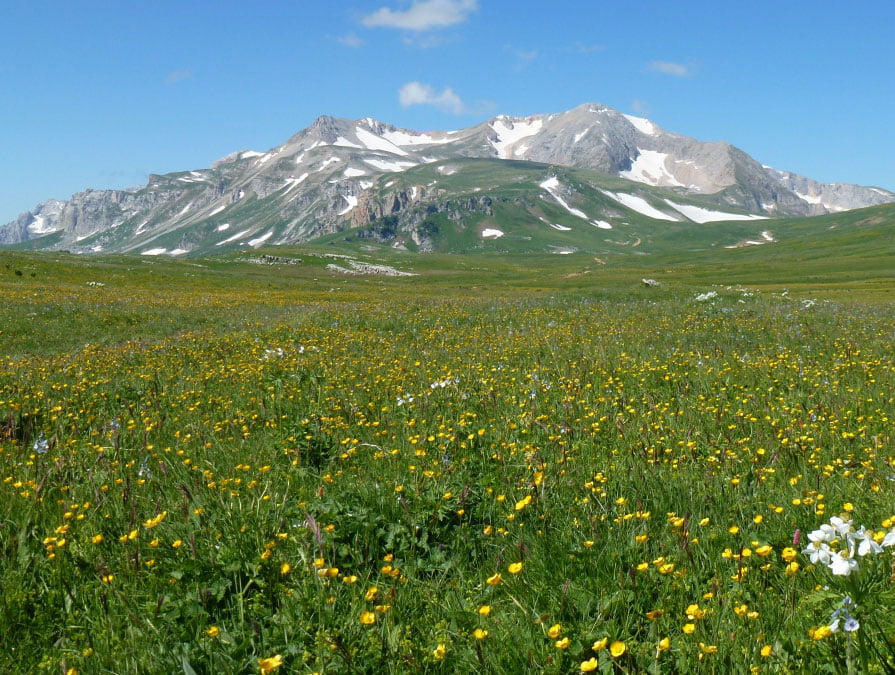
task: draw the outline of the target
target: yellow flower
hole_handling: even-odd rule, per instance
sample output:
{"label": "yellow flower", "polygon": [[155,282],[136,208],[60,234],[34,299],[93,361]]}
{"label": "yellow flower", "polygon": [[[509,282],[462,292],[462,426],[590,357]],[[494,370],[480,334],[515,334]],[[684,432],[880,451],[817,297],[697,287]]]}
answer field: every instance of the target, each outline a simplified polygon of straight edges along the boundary
{"label": "yellow flower", "polygon": [[784,571],[786,576],[791,576],[797,573],[800,567],[799,563],[795,561],[789,563],[786,567]]}
{"label": "yellow flower", "polygon": [[373,586],[366,591],[365,596],[365,601],[369,602],[373,601],[377,596],[379,591],[377,587]]}
{"label": "yellow flower", "polygon": [[686,608],[685,613],[689,619],[694,620],[700,620],[705,617],[706,611],[702,609],[696,603],[691,604]]}
{"label": "yellow flower", "polygon": [[102,534],[97,534],[91,538],[91,542],[94,544],[101,544],[104,538]]}
{"label": "yellow flower", "polygon": [[372,625],[376,620],[375,613],[370,611],[363,611],[360,616],[360,623],[364,625]]}
{"label": "yellow flower", "polygon": [[760,651],[760,655],[765,658],[771,656],[772,652],[772,646],[770,645],[764,645],[761,649]]}
{"label": "yellow flower", "polygon": [[530,504],[532,499],[530,495],[528,495],[516,502],[515,507],[515,511],[519,511],[523,509]]}
{"label": "yellow flower", "polygon": [[592,649],[594,652],[598,652],[602,650],[607,646],[608,642],[608,637],[606,637],[594,642],[592,645]]}
{"label": "yellow flower", "polygon": [[178,539],[171,543],[173,548],[177,549],[177,548],[181,547],[183,543],[182,540]]}
{"label": "yellow flower", "polygon": [[500,583],[502,579],[502,575],[500,573],[496,573],[487,579],[486,582],[488,585],[495,586]]}
{"label": "yellow flower", "polygon": [[832,630],[827,625],[823,625],[816,628],[811,628],[808,632],[810,637],[814,640],[821,640],[833,633]]}
{"label": "yellow flower", "polygon": [[598,660],[593,657],[588,660],[580,663],[580,672],[590,672],[595,670],[598,666]]}
{"label": "yellow flower", "polygon": [[610,654],[615,658],[622,656],[626,651],[626,644],[621,641],[614,641],[609,648]]}
{"label": "yellow flower", "polygon": [[755,551],[756,554],[761,557],[766,557],[771,554],[773,550],[771,546],[767,545],[763,545],[756,548]]}
{"label": "yellow flower", "polygon": [[700,650],[705,654],[713,654],[718,651],[718,647],[714,645],[707,645],[701,642],[700,641],[699,646]]}
{"label": "yellow flower", "polygon": [[480,628],[476,628],[473,632],[474,637],[478,640],[484,640],[488,635],[488,631]]}
{"label": "yellow flower", "polygon": [[562,625],[557,623],[550,627],[547,631],[548,636],[553,639],[557,639],[562,632]]}
{"label": "yellow flower", "polygon": [[658,651],[664,651],[669,649],[671,645],[670,639],[667,637],[663,637],[658,643],[657,647]]}
{"label": "yellow flower", "polygon": [[796,550],[791,547],[787,547],[782,550],[781,555],[782,559],[786,562],[792,562],[796,558],[797,554]]}
{"label": "yellow flower", "polygon": [[288,575],[291,570],[291,565],[287,562],[283,562],[280,567],[281,576],[282,575]]}
{"label": "yellow flower", "polygon": [[206,635],[209,637],[214,638],[218,636],[220,632],[219,626],[212,626],[205,630]]}
{"label": "yellow flower", "polygon": [[442,660],[446,653],[446,647],[443,643],[439,643],[432,653],[434,658],[437,660]]}
{"label": "yellow flower", "polygon": [[283,662],[281,655],[276,655],[272,657],[264,658],[258,660],[258,664],[262,675],[265,675],[280,667]]}
{"label": "yellow flower", "polygon": [[491,607],[488,605],[484,605],[480,607],[479,606],[478,613],[483,616],[487,616],[490,615],[491,611]]}
{"label": "yellow flower", "polygon": [[696,631],[695,630],[696,628],[695,624],[691,623],[687,623],[682,627],[682,631],[686,634],[691,634]]}
{"label": "yellow flower", "polygon": [[557,649],[564,650],[568,648],[571,642],[571,640],[567,637],[563,637],[565,638],[560,639],[555,642],[555,646]]}
{"label": "yellow flower", "polygon": [[509,573],[513,574],[517,574],[522,571],[523,566],[523,562],[517,562],[509,565],[508,568]]}
{"label": "yellow flower", "polygon": [[653,621],[661,617],[664,612],[661,608],[656,610],[653,610],[646,613],[645,615],[649,620]]}
{"label": "yellow flower", "polygon": [[359,578],[355,575],[348,575],[343,578],[343,582],[347,585],[351,585],[357,582]]}

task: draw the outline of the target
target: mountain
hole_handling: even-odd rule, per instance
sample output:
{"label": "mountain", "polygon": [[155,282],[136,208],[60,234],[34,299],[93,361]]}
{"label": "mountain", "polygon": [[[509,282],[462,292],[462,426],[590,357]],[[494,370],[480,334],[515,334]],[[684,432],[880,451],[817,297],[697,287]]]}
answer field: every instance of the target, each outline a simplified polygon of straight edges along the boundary
{"label": "mountain", "polygon": [[[88,190],[74,195],[66,202],[48,200],[0,229],[0,244],[84,252],[115,251],[176,255],[208,253],[232,248],[303,242],[348,231],[420,250],[434,250],[449,229],[461,233],[482,224],[468,244],[500,239],[510,229],[532,225],[562,233],[588,222],[587,237],[574,246],[601,250],[606,238],[599,231],[660,223],[752,222],[775,217],[817,215],[895,201],[895,193],[873,187],[823,183],[762,165],[734,146],[721,142],[703,142],[664,130],[648,120],[623,114],[600,104],[586,104],[562,113],[519,118],[502,115],[472,127],[450,132],[419,133],[367,118],[354,121],[323,116],[279,146],[262,153],[245,150],[233,153],[204,169],[150,176],[146,186],[124,190]],[[761,232],[751,232],[744,241],[754,241]]]}

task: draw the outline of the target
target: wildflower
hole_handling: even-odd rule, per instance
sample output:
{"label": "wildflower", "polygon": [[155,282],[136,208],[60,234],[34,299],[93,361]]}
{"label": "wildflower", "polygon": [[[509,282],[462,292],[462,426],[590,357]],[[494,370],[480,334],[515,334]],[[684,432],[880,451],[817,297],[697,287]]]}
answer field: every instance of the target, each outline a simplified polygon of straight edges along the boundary
{"label": "wildflower", "polygon": [[614,658],[618,658],[623,655],[626,651],[626,644],[622,641],[614,641],[609,648],[610,653]]}
{"label": "wildflower", "polygon": [[792,562],[795,558],[797,554],[796,550],[791,547],[787,547],[782,550],[781,554],[781,558],[786,562]]}
{"label": "wildflower", "polygon": [[282,656],[278,654],[272,657],[258,659],[258,664],[262,675],[266,675],[281,666],[283,662]]}
{"label": "wildflower", "polygon": [[765,658],[769,657],[772,653],[772,646],[770,645],[763,645],[760,651],[760,655]]}
{"label": "wildflower", "polygon": [[280,571],[281,575],[285,576],[286,575],[291,571],[291,565],[287,562],[283,562],[280,567]]}
{"label": "wildflower", "polygon": [[691,623],[687,623],[682,627],[682,631],[686,634],[690,634],[694,633],[696,628],[695,624]]}
{"label": "wildflower", "polygon": [[101,544],[104,538],[102,534],[97,534],[91,538],[91,542],[94,544]]}
{"label": "wildflower", "polygon": [[360,616],[360,623],[364,625],[371,625],[375,623],[376,619],[375,613],[370,611],[363,611]]}
{"label": "wildflower", "polygon": [[474,637],[478,640],[484,640],[488,635],[488,631],[480,628],[476,628],[473,632]]}
{"label": "wildflower", "polygon": [[559,637],[562,632],[562,625],[557,623],[550,627],[547,631],[548,636],[554,639]]}
{"label": "wildflower", "polygon": [[596,670],[598,666],[598,661],[594,656],[588,660],[581,662],[579,667],[581,672],[590,672]]}
{"label": "wildflower", "polygon": [[499,584],[502,580],[502,576],[501,573],[496,573],[487,579],[486,582],[488,585],[495,586]]}
{"label": "wildflower", "polygon": [[489,616],[491,612],[491,607],[488,605],[484,605],[480,607],[479,606],[478,613],[479,615],[484,616]]}
{"label": "wildflower", "polygon": [[558,640],[554,643],[557,649],[564,650],[568,648],[571,642],[570,638],[566,637]]}
{"label": "wildflower", "polygon": [[439,643],[432,653],[434,658],[437,660],[442,660],[446,654],[446,647],[443,643]]}
{"label": "wildflower", "polygon": [[669,649],[671,645],[669,637],[663,637],[658,643],[657,647],[658,651],[665,651]]}
{"label": "wildflower", "polygon": [[591,649],[595,652],[598,652],[602,650],[607,647],[608,641],[608,636],[594,642]]}
{"label": "wildflower", "polygon": [[522,571],[523,566],[523,562],[517,562],[509,565],[508,568],[509,573],[513,574],[517,574]]}
{"label": "wildflower", "polygon": [[220,634],[220,630],[218,626],[213,625],[206,629],[205,632],[206,635],[211,638],[216,638]]}
{"label": "wildflower", "polygon": [[377,596],[380,590],[375,586],[371,586],[366,592],[364,597],[367,602],[372,602]]}
{"label": "wildflower", "polygon": [[515,507],[515,511],[519,511],[523,509],[531,503],[532,497],[529,495],[516,502]]}

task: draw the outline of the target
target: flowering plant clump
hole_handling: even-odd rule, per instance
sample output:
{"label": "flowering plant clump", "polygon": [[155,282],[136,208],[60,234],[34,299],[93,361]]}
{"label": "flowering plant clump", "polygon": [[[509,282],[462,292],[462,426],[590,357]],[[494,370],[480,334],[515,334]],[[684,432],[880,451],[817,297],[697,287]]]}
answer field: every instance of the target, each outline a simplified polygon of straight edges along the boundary
{"label": "flowering plant clump", "polygon": [[814,640],[821,640],[841,631],[847,638],[845,657],[848,673],[855,672],[854,656],[855,646],[854,635],[858,636],[857,649],[864,672],[868,672],[867,665],[873,659],[882,659],[880,647],[890,648],[885,638],[875,640],[862,629],[862,618],[871,619],[878,629],[879,624],[867,606],[874,597],[880,595],[872,589],[875,582],[871,569],[864,575],[854,575],[860,568],[859,559],[873,558],[895,544],[895,527],[887,531],[871,531],[862,526],[855,528],[851,519],[834,516],[829,521],[807,535],[810,542],[803,552],[813,564],[827,567],[834,577],[843,577],[839,582],[843,596],[830,616],[830,623],[810,629],[809,634]]}
{"label": "flowering plant clump", "polygon": [[[886,533],[877,542],[877,534],[862,527],[855,529],[851,521],[835,516],[830,519],[830,524],[824,524],[807,535],[810,543],[802,552],[809,557],[812,564],[826,565],[835,576],[847,576],[859,569],[859,563],[855,556],[862,558],[869,554],[877,554],[882,552],[884,548],[895,545],[895,527]],[[845,547],[834,548],[838,544]]]}

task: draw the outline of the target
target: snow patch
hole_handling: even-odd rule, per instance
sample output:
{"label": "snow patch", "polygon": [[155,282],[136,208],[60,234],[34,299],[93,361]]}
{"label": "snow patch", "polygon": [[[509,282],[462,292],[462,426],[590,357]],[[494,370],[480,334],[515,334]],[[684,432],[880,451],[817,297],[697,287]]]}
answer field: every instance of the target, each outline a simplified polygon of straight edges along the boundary
{"label": "snow patch", "polygon": [[216,244],[218,246],[224,245],[238,240],[250,234],[251,230],[244,230]]}
{"label": "snow patch", "polygon": [[454,175],[457,171],[457,169],[453,167],[443,166],[439,166],[437,170],[441,173],[446,176]]}
{"label": "snow patch", "polygon": [[141,255],[154,256],[165,254],[168,250],[165,248],[152,248],[154,249],[149,249],[141,252]]}
{"label": "snow patch", "polygon": [[549,226],[554,229],[560,231],[570,231],[573,229],[559,224],[552,223],[548,223]]}
{"label": "snow patch", "polygon": [[590,131],[590,127],[584,130],[584,131],[574,135],[574,143],[577,143]]}
{"label": "snow patch", "polygon": [[323,162],[315,172],[319,172],[325,169],[328,165],[332,163],[336,163],[341,161],[341,159],[337,157],[329,157]]}
{"label": "snow patch", "polygon": [[286,194],[306,180],[309,174],[306,172],[297,178],[290,178],[286,179],[286,183],[285,187],[287,188],[284,194]]}
{"label": "snow patch", "polygon": [[647,119],[625,114],[624,117],[636,128],[643,133],[648,135],[655,136],[658,132],[656,126]]}
{"label": "snow patch", "polygon": [[677,218],[661,211],[654,207],[641,197],[627,193],[614,193],[609,191],[601,190],[605,195],[625,206],[630,209],[654,219],[679,222]]}
{"label": "snow patch", "polygon": [[340,136],[334,143],[335,146],[346,147],[353,148],[362,149],[363,146],[358,145]]}
{"label": "snow patch", "polygon": [[398,130],[393,131],[386,131],[381,135],[384,139],[398,146],[417,145],[439,144],[451,142],[452,139],[446,138],[436,138],[428,134],[413,134]]}
{"label": "snow patch", "polygon": [[366,175],[366,171],[350,167],[344,171],[343,175],[347,178],[362,176]]}
{"label": "snow patch", "polygon": [[545,190],[571,214],[588,221],[588,216],[581,211],[572,207],[558,194],[558,189],[562,186],[554,175],[539,184],[539,186]]}
{"label": "snow patch", "polygon": [[258,247],[273,235],[273,230],[267,231],[267,233],[249,241],[248,245],[254,248]]}
{"label": "snow patch", "polygon": [[697,223],[702,223],[724,221],[763,220],[767,217],[750,214],[734,214],[717,211],[695,206],[676,203],[666,198],[665,202],[677,211],[689,219]]}
{"label": "snow patch", "polygon": [[215,231],[217,232],[221,232],[225,231],[229,229],[230,225],[229,223],[224,223],[217,226]]}
{"label": "snow patch", "polygon": [[50,233],[57,230],[51,226],[46,226],[46,218],[43,216],[35,216],[35,220],[27,226],[28,232],[35,235],[41,235]]}
{"label": "snow patch", "polygon": [[496,132],[498,140],[492,142],[492,146],[496,149],[498,158],[506,159],[510,158],[509,147],[524,138],[534,135],[539,132],[542,126],[542,120],[507,122],[503,116],[499,116],[497,120],[489,126]]}
{"label": "snow patch", "polygon": [[414,162],[402,161],[391,161],[371,159],[364,159],[363,161],[369,165],[381,171],[390,172],[399,172],[417,165]]}
{"label": "snow patch", "polygon": [[367,148],[371,150],[377,150],[399,155],[407,157],[408,153],[393,143],[384,138],[377,135],[361,127],[356,127],[355,130],[358,140]]}
{"label": "snow patch", "polygon": [[674,186],[685,187],[666,168],[667,153],[638,149],[638,155],[629,170],[620,172],[619,176],[632,180],[655,186]]}
{"label": "snow patch", "polygon": [[244,159],[262,156],[264,153],[255,151],[247,150],[249,151],[244,151],[239,153],[239,159]]}
{"label": "snow patch", "polygon": [[348,204],[342,211],[338,212],[339,216],[345,215],[355,208],[358,203],[358,199],[356,196],[348,195],[342,195]]}
{"label": "snow patch", "polygon": [[188,250],[184,249],[177,248],[169,252],[168,255],[176,256],[185,254],[189,252]]}
{"label": "snow patch", "polygon": [[498,229],[491,228],[487,228],[482,231],[481,236],[484,238],[498,238],[503,236],[504,232]]}
{"label": "snow patch", "polygon": [[208,217],[214,216],[214,215],[218,214],[227,208],[228,204],[224,204],[219,206],[212,211],[208,214]]}
{"label": "snow patch", "polygon": [[608,230],[612,229],[612,225],[605,221],[599,220],[591,221],[591,224],[600,229]]}

